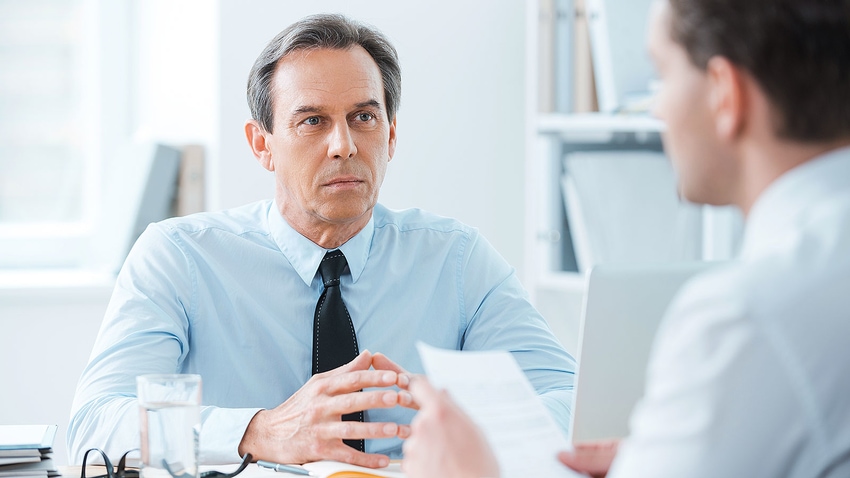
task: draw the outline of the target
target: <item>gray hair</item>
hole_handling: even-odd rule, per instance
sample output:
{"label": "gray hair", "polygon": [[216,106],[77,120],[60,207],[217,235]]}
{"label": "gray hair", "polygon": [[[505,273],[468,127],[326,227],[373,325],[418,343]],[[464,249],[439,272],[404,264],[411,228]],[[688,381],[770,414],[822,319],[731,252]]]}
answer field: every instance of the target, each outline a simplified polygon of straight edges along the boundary
{"label": "gray hair", "polygon": [[373,27],[365,25],[338,14],[318,14],[304,18],[288,27],[271,40],[256,60],[250,72],[247,87],[247,97],[252,116],[267,132],[272,132],[273,127],[272,82],[278,62],[293,51],[325,48],[330,49],[347,49],[357,44],[367,51],[378,66],[382,76],[386,109],[389,121],[393,120],[400,103],[401,85],[401,72],[397,52],[385,35]]}

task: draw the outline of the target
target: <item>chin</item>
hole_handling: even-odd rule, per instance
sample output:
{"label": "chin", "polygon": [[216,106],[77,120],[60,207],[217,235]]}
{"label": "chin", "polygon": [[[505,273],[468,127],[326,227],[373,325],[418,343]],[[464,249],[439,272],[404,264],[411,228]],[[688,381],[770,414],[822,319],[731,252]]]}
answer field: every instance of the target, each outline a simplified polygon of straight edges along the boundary
{"label": "chin", "polygon": [[714,206],[726,206],[732,204],[732,201],[724,196],[721,192],[705,187],[708,185],[699,185],[703,187],[681,187],[680,194],[681,198],[691,203],[696,204]]}
{"label": "chin", "polygon": [[343,204],[324,208],[322,216],[330,222],[339,223],[344,223],[356,221],[371,212],[373,205],[353,204]]}

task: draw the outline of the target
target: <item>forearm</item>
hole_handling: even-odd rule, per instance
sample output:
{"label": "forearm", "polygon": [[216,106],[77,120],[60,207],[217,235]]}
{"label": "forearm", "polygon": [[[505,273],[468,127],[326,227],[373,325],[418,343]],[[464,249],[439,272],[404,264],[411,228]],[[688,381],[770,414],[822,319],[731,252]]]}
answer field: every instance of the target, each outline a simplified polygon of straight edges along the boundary
{"label": "forearm", "polygon": [[[138,402],[135,397],[115,396],[110,398],[104,397],[91,401],[75,412],[71,419],[67,437],[69,452],[69,464],[81,464],[84,452],[91,448],[101,448],[110,457],[117,457],[129,450],[140,447],[140,436]],[[201,432],[199,440],[200,462],[204,464],[236,463],[240,460],[238,448],[241,439],[251,419],[261,409],[228,409],[209,406],[201,407]]]}
{"label": "forearm", "polygon": [[552,417],[561,430],[565,437],[567,436],[572,413],[571,407],[574,399],[574,390],[554,390],[539,395],[542,401],[549,411]]}
{"label": "forearm", "polygon": [[202,423],[199,442],[201,463],[206,464],[234,463],[240,461],[239,445],[251,420],[261,409],[257,408],[250,408],[228,409],[208,406],[201,409]]}

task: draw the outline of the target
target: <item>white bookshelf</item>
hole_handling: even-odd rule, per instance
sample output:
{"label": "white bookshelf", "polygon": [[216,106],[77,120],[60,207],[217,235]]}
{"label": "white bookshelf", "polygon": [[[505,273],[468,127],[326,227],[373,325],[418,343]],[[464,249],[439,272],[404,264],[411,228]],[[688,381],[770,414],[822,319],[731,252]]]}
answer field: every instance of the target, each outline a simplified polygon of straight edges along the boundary
{"label": "white bookshelf", "polygon": [[[541,56],[551,55],[552,47],[539,48],[540,42],[558,36],[541,30],[541,19],[548,15],[559,0],[532,0],[527,3],[526,90],[526,143],[525,184],[526,188],[525,284],[533,301],[569,352],[575,353],[585,285],[585,275],[579,272],[574,255],[570,258],[572,236],[561,189],[561,177],[564,172],[563,157],[571,151],[645,151],[662,152],[661,134],[665,128],[663,123],[647,114],[562,113],[548,111],[541,98],[552,97],[551,87],[558,82],[554,77],[540,78],[565,69],[541,63]],[[701,217],[697,234],[702,258],[708,260],[723,260],[734,256],[741,230],[740,218],[728,209],[704,208],[696,214]],[[583,0],[573,0],[572,5],[580,8]],[[580,77],[585,74],[578,70],[570,70]],[[574,86],[581,81],[569,81]]]}
{"label": "white bookshelf", "polygon": [[568,351],[575,353],[577,349],[578,333],[585,283],[584,274],[577,271],[574,254],[572,259],[565,259],[565,255],[573,254],[567,221],[560,181],[563,172],[562,159],[566,151],[593,149],[620,149],[627,151],[638,149],[653,151],[661,151],[660,134],[664,128],[662,123],[648,116],[622,115],[610,115],[598,113],[572,114],[534,114],[529,116],[528,155],[526,161],[526,284],[535,305],[547,319],[551,327]]}

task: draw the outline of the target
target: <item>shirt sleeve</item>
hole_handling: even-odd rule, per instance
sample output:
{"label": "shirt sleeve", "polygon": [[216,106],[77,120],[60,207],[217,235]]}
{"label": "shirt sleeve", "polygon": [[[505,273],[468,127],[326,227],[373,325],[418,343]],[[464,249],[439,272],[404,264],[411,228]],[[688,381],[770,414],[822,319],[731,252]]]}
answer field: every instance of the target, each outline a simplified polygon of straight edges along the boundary
{"label": "shirt sleeve", "polygon": [[711,280],[700,279],[688,285],[671,305],[657,337],[649,362],[645,395],[637,406],[630,421],[630,436],[622,443],[610,473],[609,478],[652,477],[791,476],[790,469],[802,432],[798,421],[787,419],[801,409],[789,376],[783,372],[776,343],[752,320],[740,292],[744,288],[733,279],[717,277]]}
{"label": "shirt sleeve", "polygon": [[462,350],[505,350],[510,351],[566,436],[569,427],[574,390],[575,361],[557,340],[545,320],[531,304],[525,291],[512,268],[484,238],[477,234],[471,234],[464,250],[461,263],[462,291],[462,310],[467,322],[462,345]]}
{"label": "shirt sleeve", "polygon": [[[167,374],[180,373],[189,349],[189,326],[194,304],[196,282],[193,277],[194,265],[164,225],[152,224],[140,237],[132,249],[120,273],[91,355],[79,381],[73,404],[67,436],[70,463],[80,463],[85,450],[95,447],[103,449],[109,457],[116,457],[140,445],[139,415],[135,379],[137,375],[153,373]],[[201,412],[200,454],[202,463],[239,462],[238,446],[249,422],[259,409],[225,409],[203,405]]]}

